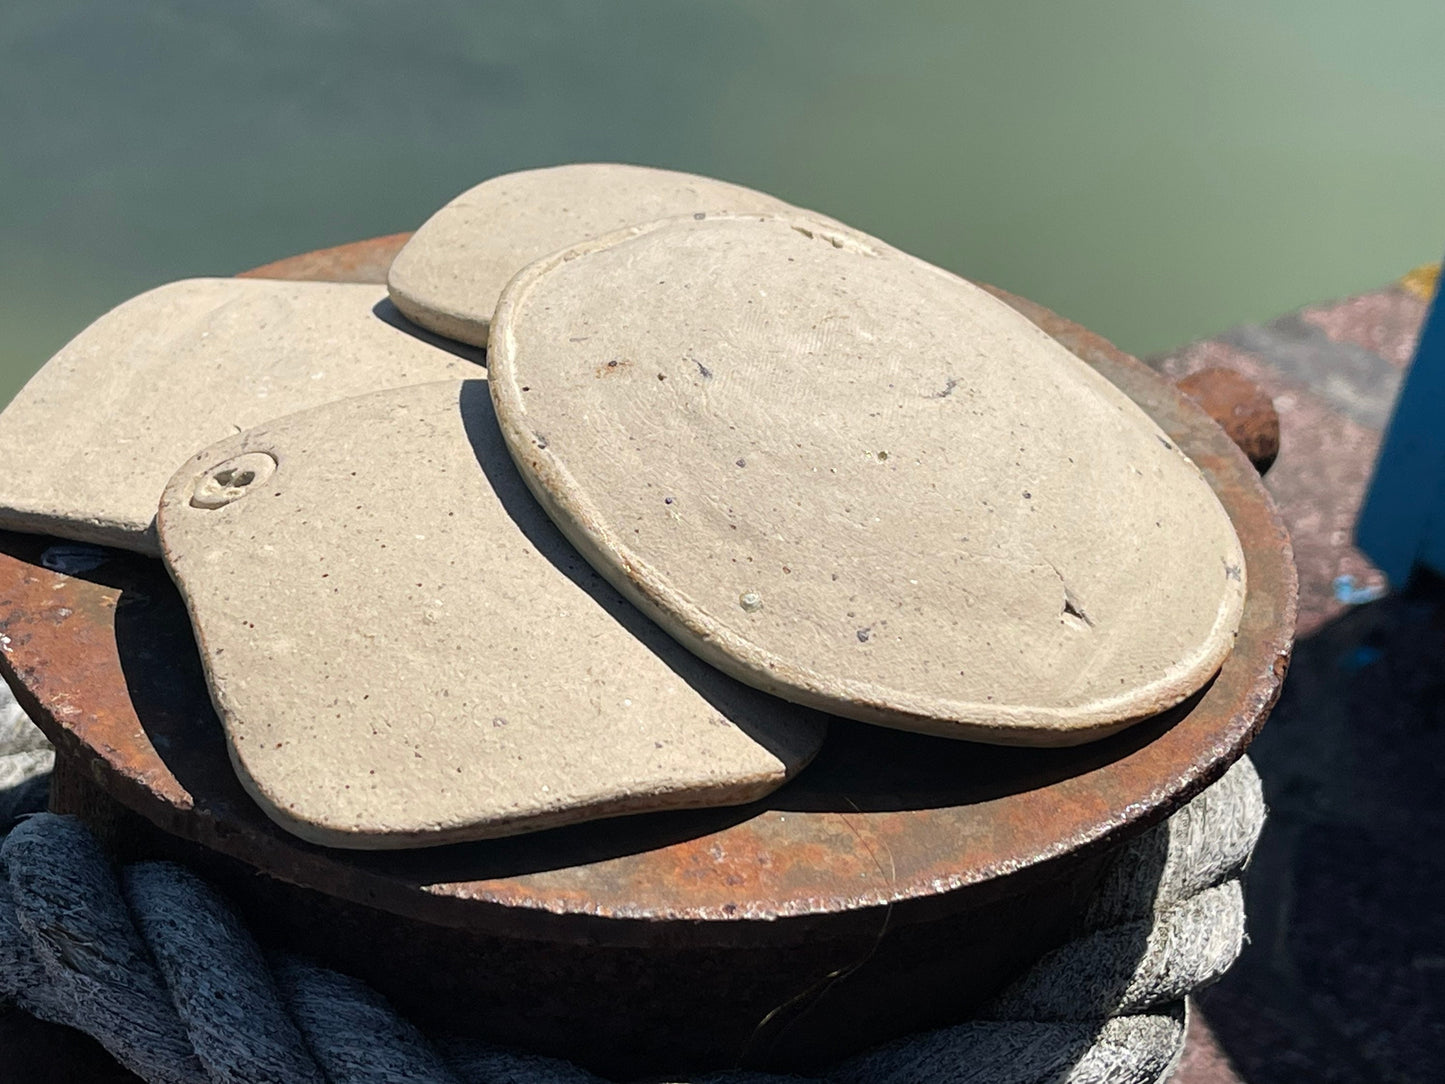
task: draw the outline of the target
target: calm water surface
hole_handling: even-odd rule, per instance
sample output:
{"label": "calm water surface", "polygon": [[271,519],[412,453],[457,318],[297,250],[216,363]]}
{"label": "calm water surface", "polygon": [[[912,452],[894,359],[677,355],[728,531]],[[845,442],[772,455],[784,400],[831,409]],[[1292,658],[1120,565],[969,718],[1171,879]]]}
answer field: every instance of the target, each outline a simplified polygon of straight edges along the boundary
{"label": "calm water surface", "polygon": [[0,404],[68,337],[112,305],[150,286],[185,276],[224,274],[300,250],[413,227],[455,193],[494,173],[570,160],[628,160],[715,174],[830,213],[955,270],[1034,297],[1142,355],[1316,300],[1377,286],[1445,250],[1445,12],[1440,0],[1338,4],[1306,0],[865,3],[842,0],[667,0],[457,3],[291,0],[232,4],[7,0],[0,20]]}

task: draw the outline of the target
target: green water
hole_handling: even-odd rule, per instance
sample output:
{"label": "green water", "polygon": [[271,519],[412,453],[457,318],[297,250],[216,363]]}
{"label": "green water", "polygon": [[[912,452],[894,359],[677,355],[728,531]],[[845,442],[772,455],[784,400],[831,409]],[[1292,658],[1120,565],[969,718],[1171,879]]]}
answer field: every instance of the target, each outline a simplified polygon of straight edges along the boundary
{"label": "green water", "polygon": [[1431,0],[1346,5],[1315,0],[1151,0],[888,3],[684,0],[470,3],[293,0],[241,3],[4,0],[0,15],[0,403],[54,350],[112,304],[167,279],[232,272],[297,251],[413,227],[453,194],[494,173],[569,160],[628,160],[715,174],[830,213],[955,270],[1035,298],[1143,355],[1313,301],[1376,287],[1445,248],[1445,4]]}

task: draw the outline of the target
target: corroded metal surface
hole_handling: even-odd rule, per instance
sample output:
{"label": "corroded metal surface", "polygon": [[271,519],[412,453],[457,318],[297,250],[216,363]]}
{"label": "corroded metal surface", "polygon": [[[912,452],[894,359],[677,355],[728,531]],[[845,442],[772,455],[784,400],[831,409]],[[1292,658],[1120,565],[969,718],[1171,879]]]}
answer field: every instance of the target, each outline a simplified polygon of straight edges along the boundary
{"label": "corroded metal surface", "polygon": [[1277,457],[1280,445],[1280,420],[1272,399],[1258,385],[1231,369],[1215,367],[1195,372],[1178,382],[1178,387],[1215,419],[1261,474],[1267,473]]}
{"label": "corroded metal surface", "polygon": [[313,280],[384,284],[392,259],[412,234],[405,232],[296,255],[243,272],[236,277],[296,280]]}
{"label": "corroded metal surface", "polygon": [[[1155,822],[1216,778],[1244,751],[1278,694],[1290,651],[1295,612],[1295,576],[1287,534],[1248,460],[1202,410],[1171,385],[1106,341],[1034,304],[994,291],[1137,400],[1206,473],[1240,532],[1248,567],[1249,594],[1234,652],[1210,686],[1182,707],[1102,742],[1063,750],[988,748],[839,721],[817,762],[784,789],[750,807],[617,819],[516,838],[406,853],[362,854],[312,847],[278,830],[243,793],[231,770],[182,605],[159,563],[118,552],[94,571],[74,576],[44,568],[45,539],[0,533],[0,665],[32,717],[103,789],[165,830],[215,849],[292,883],[427,922],[509,936],[614,945],[788,944],[928,921],[980,907],[1056,878],[1060,866]],[[374,270],[405,238],[400,235],[267,266],[266,274],[340,278],[364,264]]]}

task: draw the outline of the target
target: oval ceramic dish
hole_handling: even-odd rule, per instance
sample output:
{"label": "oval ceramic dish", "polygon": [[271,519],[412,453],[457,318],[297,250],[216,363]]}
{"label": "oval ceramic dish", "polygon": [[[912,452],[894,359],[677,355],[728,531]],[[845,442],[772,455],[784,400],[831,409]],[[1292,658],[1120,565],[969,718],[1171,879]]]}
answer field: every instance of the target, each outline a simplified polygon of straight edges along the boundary
{"label": "oval ceramic dish", "polygon": [[1092,740],[1178,703],[1204,685],[1230,650],[1245,594],[1243,553],[1230,521],[1199,470],[1129,398],[1015,311],[972,284],[849,230],[806,217],[757,215],[678,218],[588,242],[533,264],[510,283],[497,308],[489,365],[498,418],[515,462],[551,517],[596,568],[691,651],[737,678],[784,698],[869,722],[996,743],[1056,745]]}

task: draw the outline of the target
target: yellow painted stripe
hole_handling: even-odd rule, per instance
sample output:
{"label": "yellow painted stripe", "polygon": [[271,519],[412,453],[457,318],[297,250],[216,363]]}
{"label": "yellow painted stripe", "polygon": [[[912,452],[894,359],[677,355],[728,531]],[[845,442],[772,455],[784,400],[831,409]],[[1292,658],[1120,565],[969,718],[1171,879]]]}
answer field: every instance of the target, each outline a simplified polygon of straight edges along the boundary
{"label": "yellow painted stripe", "polygon": [[1400,279],[1400,285],[1423,300],[1429,300],[1433,297],[1438,285],[1441,271],[1441,264],[1427,264],[1413,269]]}

